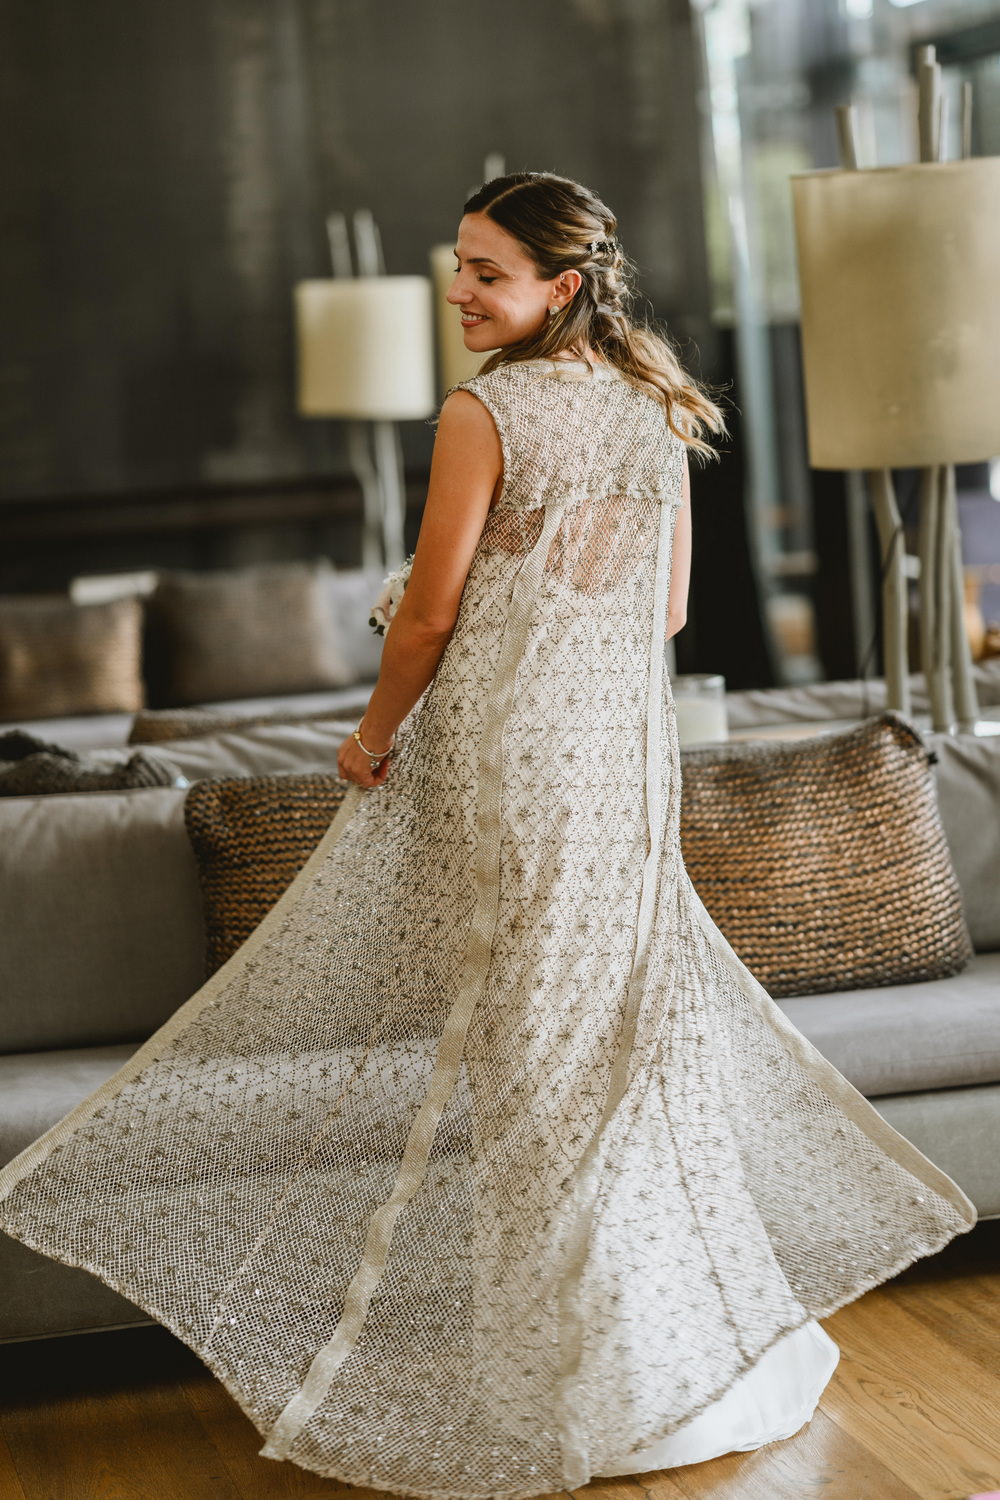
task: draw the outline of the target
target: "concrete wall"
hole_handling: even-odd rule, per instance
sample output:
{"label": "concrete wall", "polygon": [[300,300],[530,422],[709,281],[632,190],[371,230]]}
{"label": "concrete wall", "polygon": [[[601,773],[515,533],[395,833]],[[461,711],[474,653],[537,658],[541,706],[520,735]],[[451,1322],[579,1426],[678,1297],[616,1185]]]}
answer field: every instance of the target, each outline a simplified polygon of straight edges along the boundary
{"label": "concrete wall", "polygon": [[[481,181],[486,152],[503,152],[507,168],[555,169],[593,185],[615,212],[655,314],[702,349],[701,373],[715,379],[707,318],[693,63],[685,0],[171,0],[5,0],[0,12],[3,160],[0,169],[2,324],[0,347],[0,493],[8,500],[256,484],[346,473],[342,431],[294,414],[291,285],[300,277],[328,274],[324,214],[367,206],[377,215],[390,272],[425,272],[428,245],[454,237],[464,197]],[[403,429],[408,467],[419,470],[429,459],[433,431],[413,422]]]}

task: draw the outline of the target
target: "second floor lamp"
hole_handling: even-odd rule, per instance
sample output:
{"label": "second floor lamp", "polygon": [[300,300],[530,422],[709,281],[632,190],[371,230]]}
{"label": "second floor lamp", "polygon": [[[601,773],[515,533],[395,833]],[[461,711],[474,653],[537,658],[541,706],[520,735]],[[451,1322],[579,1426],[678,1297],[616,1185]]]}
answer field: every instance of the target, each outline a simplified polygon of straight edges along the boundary
{"label": "second floor lamp", "polygon": [[1000,454],[1000,157],[968,157],[970,96],[966,94],[962,159],[941,161],[942,118],[939,67],[929,46],[919,61],[921,162],[881,168],[859,168],[850,108],[839,112],[844,168],[793,174],[792,182],[802,306],[801,323],[810,464],[815,468],[866,470],[881,547],[883,567],[883,642],[888,706],[909,715],[904,539],[891,476],[895,467],[922,470],[919,529],[921,666],[928,683],[934,730],[976,730],[978,711],[969,643],[963,620],[963,581],[954,464],[983,462]]}

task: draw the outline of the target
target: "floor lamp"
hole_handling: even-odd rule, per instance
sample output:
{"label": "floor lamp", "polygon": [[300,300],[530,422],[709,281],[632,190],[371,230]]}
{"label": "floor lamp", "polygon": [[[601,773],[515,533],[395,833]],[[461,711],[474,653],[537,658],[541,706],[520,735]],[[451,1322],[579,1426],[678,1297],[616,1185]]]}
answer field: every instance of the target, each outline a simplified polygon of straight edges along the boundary
{"label": "floor lamp", "polygon": [[[910,715],[906,634],[906,583],[903,529],[894,492],[892,468],[922,469],[919,535],[921,668],[927,680],[934,730],[987,730],[978,715],[969,641],[964,627],[962,569],[953,465],[984,462],[1000,451],[1000,156],[941,161],[942,116],[939,67],[930,48],[922,48],[920,63],[920,163],[864,169],[858,165],[853,110],[845,107],[838,116],[844,167],[791,175],[801,297],[801,328],[810,462],[813,468],[866,470],[883,564],[883,642],[888,706]],[[963,151],[970,149],[968,94],[963,111]]]}
{"label": "floor lamp", "polygon": [[[455,277],[455,247],[453,242],[432,245],[429,253],[434,286],[439,358],[438,394],[441,401],[449,389],[477,374],[489,351],[470,352],[465,346],[460,307],[447,301],[447,296]],[[505,174],[505,161],[502,153],[494,152],[485,157],[483,183]],[[471,197],[477,188],[470,187],[467,196]]]}
{"label": "floor lamp", "polygon": [[298,365],[297,407],[302,416],[347,418],[350,461],[363,493],[362,567],[393,571],[405,561],[405,486],[397,421],[427,418],[435,410],[432,282],[426,276],[385,276],[377,232],[370,214],[361,210],[354,216],[359,274],[353,275],[345,216],[331,213],[327,222],[334,277],[301,281],[294,288]]}

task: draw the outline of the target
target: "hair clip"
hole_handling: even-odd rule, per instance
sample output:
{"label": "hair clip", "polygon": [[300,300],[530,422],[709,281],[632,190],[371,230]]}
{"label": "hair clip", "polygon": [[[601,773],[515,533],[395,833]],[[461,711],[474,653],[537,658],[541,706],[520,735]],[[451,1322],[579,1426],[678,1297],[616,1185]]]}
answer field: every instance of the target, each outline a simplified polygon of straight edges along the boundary
{"label": "hair clip", "polygon": [[615,241],[612,236],[611,238],[596,239],[589,242],[588,247],[591,254],[606,253],[611,253],[615,248]]}

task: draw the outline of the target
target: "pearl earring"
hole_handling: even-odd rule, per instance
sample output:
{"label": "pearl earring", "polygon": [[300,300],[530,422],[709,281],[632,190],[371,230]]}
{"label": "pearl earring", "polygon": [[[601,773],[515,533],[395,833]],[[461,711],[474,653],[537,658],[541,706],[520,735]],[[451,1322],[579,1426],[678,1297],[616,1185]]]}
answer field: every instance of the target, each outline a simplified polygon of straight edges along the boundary
{"label": "pearl earring", "polygon": [[557,306],[553,307],[550,307],[548,311],[550,317],[556,315],[561,309]]}

